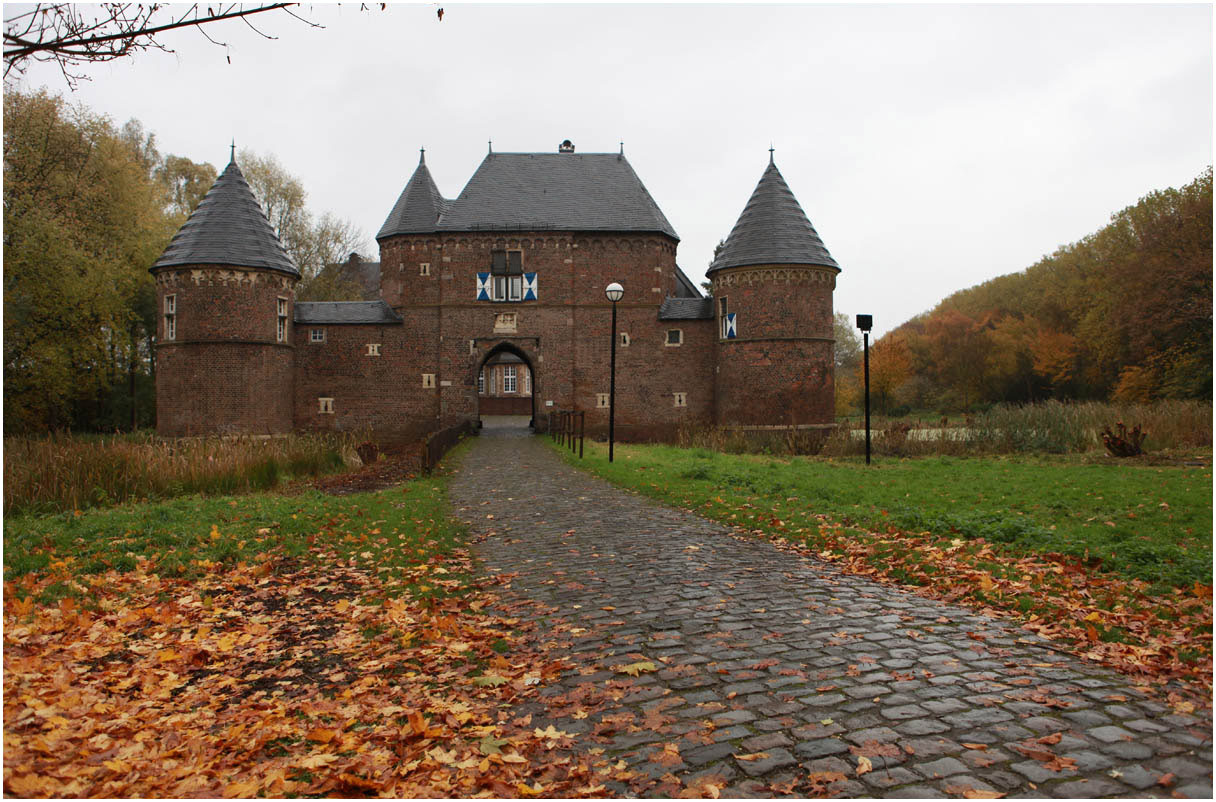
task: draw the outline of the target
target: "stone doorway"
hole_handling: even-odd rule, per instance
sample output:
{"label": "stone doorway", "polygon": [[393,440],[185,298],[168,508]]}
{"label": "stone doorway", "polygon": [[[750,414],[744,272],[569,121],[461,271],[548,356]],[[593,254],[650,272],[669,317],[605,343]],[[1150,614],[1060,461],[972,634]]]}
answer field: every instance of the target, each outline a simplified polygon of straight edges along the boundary
{"label": "stone doorway", "polygon": [[523,350],[509,343],[500,343],[489,350],[478,367],[475,377],[478,422],[480,426],[487,429],[520,428],[535,428],[536,406],[536,376],[531,359]]}

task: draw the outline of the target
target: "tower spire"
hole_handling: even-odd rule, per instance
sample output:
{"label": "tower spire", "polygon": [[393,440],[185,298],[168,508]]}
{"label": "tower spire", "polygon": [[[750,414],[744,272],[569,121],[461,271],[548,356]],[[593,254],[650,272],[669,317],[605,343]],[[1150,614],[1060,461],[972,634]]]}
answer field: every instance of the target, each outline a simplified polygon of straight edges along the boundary
{"label": "tower spire", "polygon": [[230,163],[235,161],[235,139],[233,138],[231,142],[230,149]]}
{"label": "tower spire", "polygon": [[420,158],[419,165],[425,165],[425,146],[420,149]]}
{"label": "tower spire", "polygon": [[770,156],[770,165],[775,165],[774,158],[774,147],[770,141],[770,146],[769,150]]}

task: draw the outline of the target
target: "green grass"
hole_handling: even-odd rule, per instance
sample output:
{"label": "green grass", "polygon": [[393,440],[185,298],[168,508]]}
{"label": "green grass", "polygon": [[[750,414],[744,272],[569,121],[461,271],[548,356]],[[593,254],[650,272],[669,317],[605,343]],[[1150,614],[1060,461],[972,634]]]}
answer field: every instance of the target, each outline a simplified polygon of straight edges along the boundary
{"label": "green grass", "polygon": [[464,529],[449,516],[445,477],[436,475],[383,491],[337,496],[313,492],[289,496],[261,493],[227,497],[185,497],[157,503],[137,503],[79,512],[6,516],[4,523],[4,580],[18,580],[27,575],[59,574],[65,578],[42,591],[41,601],[55,601],[58,595],[83,595],[83,590],[72,579],[114,570],[124,572],[139,568],[167,577],[191,579],[213,568],[270,557],[310,560],[315,546],[332,549],[340,559],[352,561],[380,573],[381,577],[415,595],[435,597],[451,593],[466,577],[445,573],[437,582],[419,571],[437,555],[449,553],[464,541]]}
{"label": "green grass", "polygon": [[1014,555],[1056,552],[1100,562],[1101,570],[1174,588],[1212,582],[1212,468],[1163,467],[1092,463],[1080,457],[1015,457],[883,459],[867,467],[858,459],[838,460],[760,457],[663,446],[618,445],[615,463],[607,463],[605,447],[590,443],[582,466],[616,483],[730,524],[782,533],[814,544],[821,523],[814,515],[860,530],[927,532],[945,539],[984,540]]}

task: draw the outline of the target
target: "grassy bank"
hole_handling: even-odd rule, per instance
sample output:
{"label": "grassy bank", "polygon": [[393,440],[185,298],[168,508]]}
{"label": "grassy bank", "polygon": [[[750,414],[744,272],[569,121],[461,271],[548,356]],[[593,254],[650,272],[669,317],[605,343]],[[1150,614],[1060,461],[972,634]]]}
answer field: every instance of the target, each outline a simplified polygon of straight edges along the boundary
{"label": "grassy bank", "polygon": [[725,455],[702,449],[631,445],[610,465],[602,448],[591,449],[585,465],[614,482],[747,528],[772,528],[814,539],[822,517],[859,529],[885,532],[889,528],[997,544],[1019,553],[1057,552],[1101,563],[1101,568],[1132,578],[1174,586],[1211,582],[1212,488],[1211,469],[1086,463],[1072,458],[1033,457],[975,459],[938,457],[910,460],[882,460],[868,467],[859,461]]}
{"label": "grassy bank", "polygon": [[287,478],[317,475],[342,468],[342,452],[358,442],[354,436],[295,435],[271,438],[194,438],[164,441],[149,434],[106,437],[58,434],[42,437],[11,437],[4,440],[4,514],[26,511],[71,511],[141,500],[155,500],[195,494],[222,495],[269,489]]}
{"label": "grassy bank", "polygon": [[[169,578],[192,580],[213,571],[269,559],[301,559],[323,546],[351,565],[371,567],[389,579],[412,576],[411,571],[458,546],[462,530],[450,519],[442,477],[437,477],[374,493],[335,496],[312,492],[288,496],[260,493],[226,497],[183,497],[156,503],[139,503],[52,514],[30,513],[6,516],[4,523],[4,579],[20,590],[26,578],[44,603],[66,595],[88,600],[88,576],[137,570]],[[422,582],[414,591],[432,593],[436,586]],[[48,574],[58,578],[49,584],[37,584]]]}
{"label": "grassy bank", "polygon": [[868,467],[860,459],[775,458],[663,446],[617,445],[616,462],[608,463],[604,445],[588,444],[585,460],[563,457],[621,486],[756,534],[783,540],[854,572],[925,587],[943,598],[976,603],[1023,617],[1044,635],[1075,641],[1083,653],[1129,669],[1211,685],[1212,468],[1142,465],[1074,456],[884,459]]}

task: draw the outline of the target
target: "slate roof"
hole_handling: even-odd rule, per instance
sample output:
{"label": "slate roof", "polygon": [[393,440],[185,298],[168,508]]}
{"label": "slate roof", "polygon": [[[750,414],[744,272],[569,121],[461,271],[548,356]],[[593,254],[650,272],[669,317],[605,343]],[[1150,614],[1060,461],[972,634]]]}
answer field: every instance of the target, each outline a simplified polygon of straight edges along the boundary
{"label": "slate roof", "polygon": [[725,243],[708,272],[730,267],[759,264],[799,264],[822,265],[839,270],[839,266],[829,253],[772,160],[767,167]]}
{"label": "slate roof", "polygon": [[703,297],[702,293],[698,287],[692,282],[682,270],[677,265],[676,269],[677,291],[675,297],[684,298],[699,298]]}
{"label": "slate roof", "polygon": [[401,324],[404,320],[383,300],[376,301],[320,302],[296,302],[294,309],[294,322],[298,324],[331,325],[352,324]]}
{"label": "slate roof", "polygon": [[664,300],[660,307],[659,314],[659,320],[675,320],[714,319],[714,305],[713,298],[703,297],[696,298],[672,297]]}
{"label": "slate roof", "polygon": [[[434,185],[421,163],[376,238],[403,233],[456,232],[495,230],[658,232],[678,240],[677,234],[622,154],[524,153],[489,153],[456,200],[445,200],[426,186]],[[428,229],[424,223],[433,211],[439,214]]]}
{"label": "slate roof", "polygon": [[377,239],[394,234],[435,232],[439,217],[445,211],[447,203],[438,189],[425,163],[425,153],[423,152],[417,167],[376,237]]}
{"label": "slate roof", "polygon": [[274,269],[298,277],[300,273],[286,252],[233,158],[183,226],[178,230],[165,251],[151,269],[182,265],[217,264]]}

